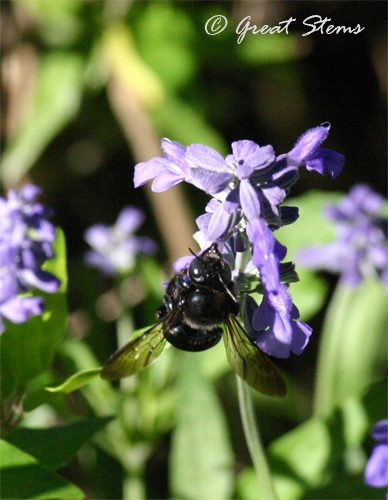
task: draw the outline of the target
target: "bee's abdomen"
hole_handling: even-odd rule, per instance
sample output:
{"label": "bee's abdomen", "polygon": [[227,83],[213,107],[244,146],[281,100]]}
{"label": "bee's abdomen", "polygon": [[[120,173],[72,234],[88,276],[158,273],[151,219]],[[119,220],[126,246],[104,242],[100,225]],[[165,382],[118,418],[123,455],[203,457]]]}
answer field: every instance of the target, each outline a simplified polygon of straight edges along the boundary
{"label": "bee's abdomen", "polygon": [[187,295],[185,302],[185,307],[184,316],[187,323],[194,328],[205,328],[207,329],[214,328],[218,325],[226,320],[228,315],[231,313],[231,299],[222,292],[197,289]]}

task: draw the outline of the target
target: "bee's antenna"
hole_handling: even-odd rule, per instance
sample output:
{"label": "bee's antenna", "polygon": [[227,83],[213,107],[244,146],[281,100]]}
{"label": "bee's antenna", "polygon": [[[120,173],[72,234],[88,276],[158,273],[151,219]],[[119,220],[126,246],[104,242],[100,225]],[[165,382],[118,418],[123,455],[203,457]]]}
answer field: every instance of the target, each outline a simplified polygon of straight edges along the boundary
{"label": "bee's antenna", "polygon": [[236,297],[226,285],[224,281],[220,275],[221,274],[217,273],[219,279],[221,283],[228,295],[232,298],[234,302],[238,302]]}
{"label": "bee's antenna", "polygon": [[196,253],[190,248],[189,249],[190,253],[195,257],[198,258],[201,262],[202,260],[202,259],[200,255]]}

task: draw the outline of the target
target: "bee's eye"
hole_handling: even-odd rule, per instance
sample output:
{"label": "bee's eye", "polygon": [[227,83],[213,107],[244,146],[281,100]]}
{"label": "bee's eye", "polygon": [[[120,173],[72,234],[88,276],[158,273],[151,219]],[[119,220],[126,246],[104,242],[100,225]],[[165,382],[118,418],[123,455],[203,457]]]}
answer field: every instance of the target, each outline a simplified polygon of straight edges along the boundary
{"label": "bee's eye", "polygon": [[199,258],[195,258],[191,263],[189,269],[189,276],[190,280],[196,284],[200,284],[203,283],[207,275],[206,271],[204,269],[203,263]]}

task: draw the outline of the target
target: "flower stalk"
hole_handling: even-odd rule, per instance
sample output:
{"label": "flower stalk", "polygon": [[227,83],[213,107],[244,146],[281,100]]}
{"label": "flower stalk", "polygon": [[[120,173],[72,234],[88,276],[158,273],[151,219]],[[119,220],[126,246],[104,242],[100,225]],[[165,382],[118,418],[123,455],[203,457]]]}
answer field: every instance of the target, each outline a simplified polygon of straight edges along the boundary
{"label": "flower stalk", "polygon": [[255,470],[257,474],[262,491],[262,498],[266,500],[277,500],[277,496],[263,446],[261,440],[259,431],[255,419],[250,389],[248,385],[237,375],[237,384],[240,410],[245,437]]}

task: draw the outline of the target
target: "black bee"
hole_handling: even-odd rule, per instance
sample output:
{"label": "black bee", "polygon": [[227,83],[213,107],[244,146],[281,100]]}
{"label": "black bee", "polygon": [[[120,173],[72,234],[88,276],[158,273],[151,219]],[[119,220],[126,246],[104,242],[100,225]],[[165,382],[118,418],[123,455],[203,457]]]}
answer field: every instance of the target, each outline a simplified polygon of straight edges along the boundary
{"label": "black bee", "polygon": [[168,284],[162,306],[156,312],[158,323],[127,344],[111,356],[102,369],[101,376],[106,379],[116,379],[131,375],[145,368],[159,356],[167,342],[182,350],[196,352],[211,348],[219,342],[223,334],[227,358],[234,371],[252,387],[262,393],[277,397],[283,397],[286,393],[286,385],[280,372],[266,354],[261,351],[249,337],[236,318],[239,312],[239,305],[234,293],[234,284],[231,278],[231,269],[218,251],[217,244],[213,244],[201,254],[194,258],[188,269],[175,274]]}

